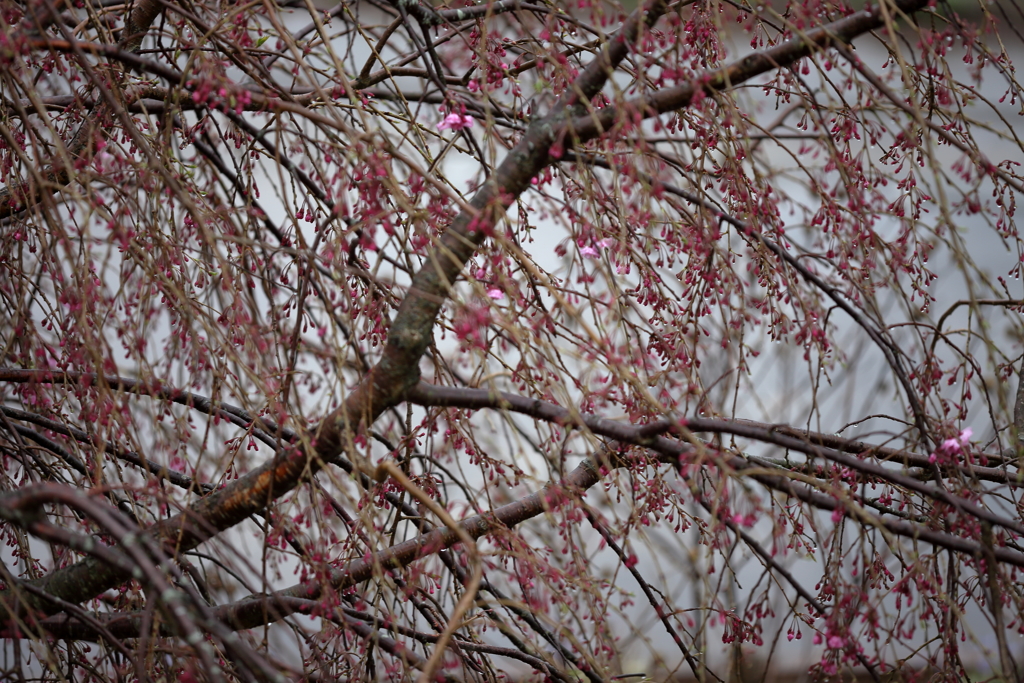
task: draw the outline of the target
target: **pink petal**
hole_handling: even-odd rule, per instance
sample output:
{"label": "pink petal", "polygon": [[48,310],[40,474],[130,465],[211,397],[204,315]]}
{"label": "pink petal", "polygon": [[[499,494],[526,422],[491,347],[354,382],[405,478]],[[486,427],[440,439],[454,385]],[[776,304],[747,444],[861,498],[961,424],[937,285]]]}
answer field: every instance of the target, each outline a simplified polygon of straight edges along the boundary
{"label": "pink petal", "polygon": [[439,130],[444,130],[448,129],[457,130],[470,127],[474,124],[475,120],[472,116],[455,113],[450,113],[438,126]]}

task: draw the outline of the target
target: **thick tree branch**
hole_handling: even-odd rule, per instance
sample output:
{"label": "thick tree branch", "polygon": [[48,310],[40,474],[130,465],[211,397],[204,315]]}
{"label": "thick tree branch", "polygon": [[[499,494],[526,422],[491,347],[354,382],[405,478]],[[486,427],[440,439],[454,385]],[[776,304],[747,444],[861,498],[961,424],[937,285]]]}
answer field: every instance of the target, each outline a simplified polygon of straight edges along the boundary
{"label": "thick tree branch", "polygon": [[[884,468],[877,464],[851,457],[834,450],[776,432],[771,427],[761,428],[752,424],[704,418],[679,418],[638,426],[579,413],[536,399],[487,390],[435,386],[421,383],[406,393],[406,400],[420,405],[509,410],[564,426],[584,426],[595,434],[649,449],[670,460],[682,458],[692,448],[691,444],[659,436],[667,431],[682,430],[691,434],[707,431],[736,434],[818,457],[823,457],[851,468],[917,491],[983,521],[1000,525],[1019,534],[1024,530],[1019,523],[1002,517],[965,499]],[[764,467],[743,457],[723,455],[721,463],[739,473],[744,473],[766,486],[826,510],[844,510],[846,506],[841,500],[797,484],[777,467],[770,468],[781,472],[764,473]],[[974,540],[931,531],[923,526],[900,520],[890,520],[857,511],[856,516],[869,525],[884,528],[898,535],[925,540],[938,546],[970,554],[980,553],[985,549]],[[1000,560],[1024,567],[1024,554],[999,548]]]}
{"label": "thick tree branch", "polygon": [[[282,619],[295,612],[295,603],[289,603],[288,599],[319,600],[326,590],[340,591],[371,579],[377,571],[399,569],[460,542],[460,534],[448,527],[440,527],[379,552],[372,552],[369,557],[350,561],[341,567],[329,568],[325,584],[321,578],[304,582],[267,596],[254,596],[216,609],[217,619],[236,629],[248,629]],[[477,515],[458,522],[459,531],[474,540],[495,529],[511,527],[559,507],[590,488],[601,479],[601,468],[613,464],[621,467],[625,462],[614,463],[595,457],[586,460],[573,470],[563,481],[485,514]],[[135,637],[140,631],[142,615],[127,615],[106,620],[105,627],[116,636],[122,638]]]}
{"label": "thick tree branch", "polygon": [[[768,49],[756,52],[728,66],[703,74],[688,84],[659,90],[619,106],[604,107],[591,115],[577,117],[570,124],[573,136],[581,142],[593,139],[607,132],[619,122],[631,124],[643,119],[678,110],[689,106],[698,94],[709,95],[729,90],[759,75],[790,66],[799,60],[838,44],[848,43],[857,37],[885,25],[885,13],[876,6],[872,6],[844,18],[804,32],[800,35]],[[897,0],[892,4],[899,12],[910,15],[928,6],[927,0]]]}

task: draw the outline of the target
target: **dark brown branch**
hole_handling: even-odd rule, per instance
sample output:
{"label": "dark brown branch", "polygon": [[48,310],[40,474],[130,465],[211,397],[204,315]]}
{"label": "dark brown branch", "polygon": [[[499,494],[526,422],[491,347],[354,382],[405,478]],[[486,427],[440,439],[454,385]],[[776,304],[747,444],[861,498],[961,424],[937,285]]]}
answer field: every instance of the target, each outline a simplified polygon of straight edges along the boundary
{"label": "dark brown branch", "polygon": [[92,387],[154,398],[184,406],[217,418],[223,419],[244,429],[254,428],[253,435],[274,447],[279,443],[269,434],[280,434],[287,442],[298,440],[298,434],[292,430],[265,419],[257,417],[234,405],[213,400],[200,394],[166,386],[159,380],[141,380],[111,375],[100,375],[96,373],[72,371],[30,370],[11,368],[0,368],[0,382],[52,384],[84,388]]}
{"label": "dark brown branch", "polygon": [[[592,115],[578,117],[571,122],[572,134],[581,141],[591,140],[607,132],[618,122],[632,122],[685,108],[690,105],[697,94],[710,95],[729,90],[759,75],[790,66],[799,60],[838,44],[849,43],[856,37],[885,25],[885,15],[876,5],[831,23],[804,32],[799,36],[768,49],[753,53],[730,65],[701,75],[689,84],[664,89],[618,106],[610,106],[599,110]],[[927,6],[927,0],[898,0],[892,4],[897,11],[911,15]]]}
{"label": "dark brown branch", "polygon": [[[615,541],[614,537],[603,521],[596,516],[589,506],[583,505],[583,512],[590,524],[601,536],[607,546],[617,555],[624,566],[638,584],[648,601],[686,661],[695,677],[699,680],[700,676],[700,667],[698,663],[690,652],[690,648],[682,640],[672,623],[664,608],[663,602],[656,597],[653,590],[644,578],[633,562],[629,562],[624,551]],[[721,681],[720,677],[714,676],[717,680]]]}
{"label": "dark brown branch", "polygon": [[[330,568],[326,584],[320,578],[302,583],[267,596],[254,596],[216,609],[217,619],[235,629],[248,629],[281,619],[296,611],[288,599],[318,600],[328,588],[340,591],[370,579],[378,568],[398,569],[459,543],[458,535],[451,529],[443,526],[374,554],[368,559],[361,558],[349,562],[341,568]],[[549,486],[520,500],[498,508],[489,513],[475,516],[459,522],[459,527],[475,540],[495,528],[510,528],[539,515],[557,508],[600,481],[601,460],[593,458],[584,461],[557,486]],[[105,622],[105,627],[116,636],[122,638],[133,637],[139,633],[142,615],[116,615]]]}
{"label": "dark brown branch", "polygon": [[[86,476],[90,473],[84,463],[74,455],[50,439],[31,429],[11,424],[5,419],[2,426],[11,428],[22,437],[28,439],[45,448],[56,455],[70,467],[81,475]],[[38,417],[26,412],[0,406],[0,410],[6,418],[29,421],[54,431],[49,424],[54,421],[46,420],[44,424],[34,419]]]}
{"label": "dark brown branch", "polygon": [[[571,411],[544,401],[496,391],[435,386],[421,383],[406,393],[406,400],[420,405],[509,410],[564,426],[584,426],[595,434],[647,448],[659,454],[669,462],[676,463],[690,452],[691,444],[656,435],[675,429],[683,429],[690,432],[715,431],[737,434],[819,457],[824,457],[904,486],[911,480],[918,491],[924,484],[871,463],[767,429],[757,429],[747,424],[701,418],[669,420],[638,426]],[[722,456],[721,463],[739,473],[748,472],[748,476],[766,486],[825,510],[845,510],[845,504],[837,498],[797,484],[784,472],[767,474],[762,466],[739,456]],[[859,510],[856,515],[863,524],[884,528],[898,535],[923,540],[937,546],[976,556],[985,550],[976,541],[934,531],[908,521],[884,519]],[[944,490],[927,487],[922,493],[982,520],[1001,525],[1018,533],[1019,523],[1006,519]],[[1024,554],[1000,548],[995,550],[1000,560],[1024,567]]]}
{"label": "dark brown branch", "polygon": [[744,424],[729,420],[696,417],[681,419],[676,423],[693,432],[725,433],[769,443],[814,457],[820,457],[871,477],[875,480],[894,484],[916,492],[924,496],[944,503],[979,520],[1004,527],[1024,536],[1024,525],[1011,519],[1004,518],[970,501],[955,495],[943,488],[933,486],[870,461],[853,457],[839,451],[809,443],[803,440],[782,434],[769,427],[760,427],[750,423]]}
{"label": "dark brown branch", "polygon": [[[596,460],[588,459],[571,472],[558,486],[550,486],[525,498],[496,509],[489,513],[475,516],[459,522],[459,527],[475,540],[495,528],[510,528],[572,500],[572,496],[587,490],[600,480],[600,465]],[[327,578],[327,585],[334,590],[339,591],[370,579],[377,568],[398,569],[458,543],[459,539],[455,531],[446,527],[439,528],[371,555],[369,559],[360,558],[349,562],[341,568],[331,568]],[[237,628],[250,628],[263,624],[268,611],[280,618],[289,613],[286,606],[275,604],[276,597],[297,597],[313,600],[319,599],[326,587],[320,580],[301,583],[262,599],[244,600],[218,609],[219,619]]]}
{"label": "dark brown branch", "polygon": [[[0,409],[7,417],[33,423],[50,431],[70,437],[82,443],[94,446],[104,445],[104,450],[117,458],[142,469],[181,488],[188,489],[195,485],[194,481],[188,476],[152,462],[136,453],[121,450],[111,443],[103,444],[103,440],[84,431],[35,414],[0,406]],[[82,475],[89,474],[83,463],[69,453],[53,444],[44,443],[41,439],[46,438],[33,433],[22,432],[19,428],[20,433],[53,451]],[[208,491],[212,489],[212,485],[199,484],[197,488],[201,491]]]}

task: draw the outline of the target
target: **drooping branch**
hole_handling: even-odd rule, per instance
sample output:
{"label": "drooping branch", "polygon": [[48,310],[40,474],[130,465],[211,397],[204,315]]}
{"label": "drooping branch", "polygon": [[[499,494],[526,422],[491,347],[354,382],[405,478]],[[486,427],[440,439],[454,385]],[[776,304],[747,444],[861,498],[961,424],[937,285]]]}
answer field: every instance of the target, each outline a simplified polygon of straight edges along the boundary
{"label": "drooping branch", "polygon": [[[0,219],[35,205],[45,197],[47,192],[54,192],[71,182],[74,176],[74,163],[97,138],[102,138],[111,132],[111,128],[101,124],[113,114],[109,99],[100,99],[84,119],[74,136],[65,146],[65,158],[51,163],[41,171],[34,171],[30,177],[11,181],[4,188],[0,188]],[[137,52],[149,28],[165,7],[164,3],[159,0],[139,0],[131,5],[132,9],[125,18],[124,41],[125,51],[131,53]],[[39,5],[40,12],[33,18],[38,22],[58,21],[58,13],[48,0],[44,0]],[[38,26],[30,22],[18,28],[30,35]],[[32,37],[18,36],[13,39],[18,42],[31,43]],[[14,140],[7,140],[13,149],[18,147]],[[104,83],[93,84],[104,88]]]}
{"label": "drooping branch", "polygon": [[[587,141],[607,132],[618,122],[633,122],[686,108],[698,94],[710,95],[729,90],[759,75],[790,66],[800,60],[838,44],[849,43],[859,36],[884,26],[886,22],[886,13],[876,6],[872,6],[839,20],[802,32],[798,36],[767,49],[753,53],[732,64],[701,75],[688,84],[659,90],[618,106],[608,106],[585,116],[579,116],[570,123],[573,136],[582,141]],[[925,8],[929,3],[925,0],[898,0],[892,4],[899,12],[909,15]]]}
{"label": "drooping branch", "polygon": [[165,386],[160,380],[144,380],[86,372],[0,368],[0,382],[27,384],[53,384],[86,389],[93,387],[106,390],[150,397],[184,406],[216,418],[223,419],[244,429],[253,428],[253,435],[268,445],[274,447],[278,446],[278,440],[269,435],[276,434],[289,443],[298,439],[298,434],[289,428],[280,426],[272,421],[252,415],[242,408],[189,391]]}
{"label": "drooping branch", "polygon": [[875,88],[891,102],[913,118],[920,125],[929,129],[943,140],[968,156],[977,167],[997,177],[1019,193],[1024,194],[1024,185],[991,162],[982,154],[961,141],[948,130],[926,118],[917,110],[894,92],[845,45],[841,42],[832,44],[834,48]]}
{"label": "drooping branch", "polygon": [[[860,311],[837,289],[826,282],[780,244],[766,236],[751,224],[721,210],[711,202],[697,194],[669,183],[665,183],[645,174],[637,173],[637,177],[645,177],[647,181],[656,184],[664,190],[708,211],[717,219],[735,227],[745,236],[761,244],[796,272],[804,280],[827,296],[863,330],[882,352],[908,397],[918,430],[923,435],[929,434],[926,415],[901,359],[899,350],[892,340]],[[613,168],[612,164],[593,156],[585,156],[586,163],[607,168]],[[578,161],[582,155],[571,153],[564,156],[567,161]],[[1001,473],[993,476],[1001,476],[1001,480],[1007,480],[1005,474]],[[922,467],[928,467],[929,463],[923,463]]]}
{"label": "drooping branch", "polygon": [[[289,603],[287,599],[319,600],[326,590],[340,591],[371,579],[376,571],[398,569],[460,543],[460,536],[452,528],[442,526],[407,541],[328,570],[326,582],[320,577],[265,596],[253,596],[215,609],[218,620],[238,630],[248,629],[282,619],[295,612],[295,603]],[[459,530],[475,540],[496,528],[509,528],[559,507],[594,486],[601,478],[601,468],[628,464],[624,462],[610,462],[610,454],[603,461],[599,456],[585,460],[559,483],[491,511],[458,522]],[[113,618],[104,624],[117,638],[135,637],[140,631],[142,615],[127,615]]]}
{"label": "drooping branch", "polygon": [[[702,418],[686,418],[668,419],[638,426],[572,411],[541,400],[488,390],[437,386],[421,383],[405,394],[406,400],[420,405],[509,410],[564,426],[583,426],[595,434],[650,449],[674,464],[693,447],[689,443],[660,436],[669,431],[680,431],[688,435],[701,432],[729,433],[744,436],[816,457],[826,458],[872,476],[910,488],[985,522],[997,524],[1018,534],[1024,531],[1020,523],[1002,517],[961,497],[884,468],[878,464],[852,457],[838,451],[775,431],[770,425],[760,427],[756,423]],[[721,464],[764,485],[822,509],[843,512],[847,506],[841,499],[795,483],[782,468],[769,465],[766,473],[764,465],[740,456],[722,454]],[[868,524],[886,529],[898,535],[927,541],[937,546],[976,556],[986,549],[974,540],[934,531],[918,524],[874,516],[863,510],[847,512]],[[1024,567],[1024,553],[998,548],[999,560]]]}
{"label": "drooping branch", "polygon": [[663,602],[656,597],[653,590],[640,572],[635,563],[629,562],[625,551],[616,543],[613,533],[589,506],[583,505],[583,512],[589,523],[601,536],[604,542],[619,558],[622,563],[640,587],[645,596],[661,622],[691,669],[694,675],[699,680],[700,668],[690,651],[690,646],[684,643],[673,624]]}
{"label": "drooping branch", "polygon": [[[759,75],[775,69],[788,67],[801,59],[834,46],[841,46],[866,32],[885,26],[886,14],[880,7],[869,7],[845,18],[806,32],[799,36],[767,50],[756,52],[733,64],[704,75],[689,84],[660,90],[619,106],[610,106],[571,122],[570,128],[575,139],[584,142],[607,132],[618,122],[634,122],[686,107],[699,95],[709,95],[728,90]],[[904,389],[922,439],[926,445],[935,446],[924,408],[893,345],[886,339],[836,292],[774,242],[762,236],[759,230],[751,230],[750,234],[829,296],[867,332],[882,351]],[[925,7],[928,3],[921,0],[899,0],[893,4],[898,11],[909,15]]]}
{"label": "drooping branch", "polygon": [[[161,548],[145,535],[137,533],[137,527],[117,511],[75,487],[53,484],[40,484],[0,495],[0,519],[24,528],[40,538],[86,553],[151,587],[153,594],[166,613],[175,631],[194,644],[200,660],[215,680],[223,680],[214,650],[204,639],[203,634],[209,634],[220,640],[228,656],[239,666],[271,680],[283,680],[262,657],[214,618],[212,610],[186,582]],[[75,533],[48,520],[43,510],[43,505],[57,503],[78,510],[109,535],[120,548],[109,547],[93,537]],[[36,598],[50,603],[52,595],[43,592],[44,598],[40,598],[38,591],[26,591]],[[25,586],[18,585],[15,595],[25,590]]]}

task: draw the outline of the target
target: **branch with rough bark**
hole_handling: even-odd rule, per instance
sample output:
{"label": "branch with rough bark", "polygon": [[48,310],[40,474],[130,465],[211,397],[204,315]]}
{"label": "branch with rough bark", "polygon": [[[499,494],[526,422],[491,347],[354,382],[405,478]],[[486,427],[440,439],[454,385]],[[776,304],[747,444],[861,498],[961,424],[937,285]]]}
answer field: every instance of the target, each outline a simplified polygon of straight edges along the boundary
{"label": "branch with rough bark", "polygon": [[[625,104],[589,111],[587,106],[643,34],[666,9],[664,2],[650,2],[634,14],[547,115],[534,119],[523,137],[430,250],[424,265],[415,275],[390,327],[383,356],[344,399],[344,404],[309,432],[292,434],[274,424],[262,423],[259,430],[277,449],[271,461],[195,502],[190,508],[145,530],[145,539],[169,558],[182,554],[259,511],[327,465],[341,463],[349,453],[357,471],[373,472],[350,445],[355,435],[368,428],[385,411],[405,401],[427,405],[484,406],[484,398],[462,390],[445,397],[419,384],[421,360],[432,342],[437,317],[464,267],[539,173],[556,160],[559,144],[582,145],[622,125],[685,108],[701,94],[712,96],[885,25],[885,15],[879,9],[866,9],[695,79],[693,83],[657,92]],[[824,437],[732,422],[695,420],[684,425],[691,432],[720,432],[746,436],[835,462],[874,477],[886,478],[994,525],[1024,534],[1020,525],[919,481],[846,453],[871,451],[829,441]],[[78,603],[130,578],[128,567],[105,556],[86,559],[31,583],[32,590],[8,590],[0,595],[7,619],[35,611],[52,615],[62,602]],[[605,437],[650,448],[669,460],[691,452],[694,445],[660,435],[682,427],[678,422],[639,427],[583,416],[536,402],[520,410],[563,424],[579,424]],[[452,528],[439,528],[364,560],[355,561],[331,573],[331,587],[340,590],[367,580],[378,567],[401,567],[458,542],[459,534]],[[141,66],[171,82],[182,74],[132,57],[162,4],[142,3],[128,16],[123,48],[46,39],[48,47],[78,54],[89,51]],[[281,602],[254,600],[223,609],[216,617],[238,628],[249,628],[298,609],[290,599],[316,600],[324,586],[302,584],[281,593]],[[738,456],[721,455],[719,461],[774,489],[830,511],[844,508],[836,497]],[[511,506],[461,522],[458,527],[474,539],[501,525],[512,526],[566,500],[557,489],[550,489]],[[978,543],[898,519],[887,519],[857,510],[863,523],[975,556],[987,550]],[[0,198],[0,215],[9,215],[44,197],[44,186],[54,190],[70,180],[68,167],[55,164],[39,178],[9,186]],[[195,407],[196,398],[120,380],[109,389],[142,392]],[[585,490],[599,480],[594,462],[568,476],[564,485],[575,491]],[[924,440],[931,438],[923,408],[903,372],[898,372]],[[950,469],[951,474],[1008,482],[1013,474],[993,468],[967,467]],[[1003,561],[1021,566],[1022,555],[1000,547],[989,554]],[[240,424],[255,422],[222,405],[207,408]],[[53,381],[40,375],[11,372],[6,381]],[[516,409],[518,399],[499,397],[486,407]],[[909,464],[924,466],[928,456],[893,453]],[[924,7],[924,2],[897,2],[896,8],[908,14]],[[83,147],[96,132],[85,126],[78,132]],[[67,149],[72,159],[82,152],[77,136]],[[888,354],[895,369],[902,369],[898,355]],[[434,20],[426,10],[420,20]],[[43,600],[36,590],[56,599]]]}

